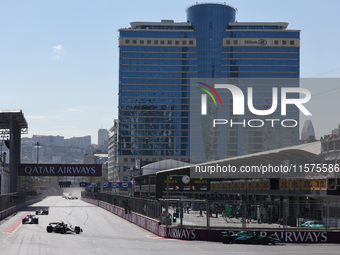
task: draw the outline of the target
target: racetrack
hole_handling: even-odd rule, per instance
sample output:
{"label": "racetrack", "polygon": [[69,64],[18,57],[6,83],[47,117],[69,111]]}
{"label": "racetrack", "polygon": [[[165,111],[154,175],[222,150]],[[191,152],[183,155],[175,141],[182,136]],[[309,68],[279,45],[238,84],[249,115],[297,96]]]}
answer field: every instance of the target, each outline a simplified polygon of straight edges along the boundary
{"label": "racetrack", "polygon": [[[296,244],[286,244],[273,246],[251,245],[225,245],[218,243],[195,241],[184,241],[172,239],[163,239],[105,210],[93,205],[84,202],[80,200],[67,200],[59,196],[47,197],[47,198],[20,211],[15,215],[1,221],[0,230],[0,255],[31,255],[50,254],[54,255],[61,254],[83,254],[121,254],[128,255],[135,254],[139,255],[180,254],[270,254],[278,253],[285,254],[339,254],[340,245],[334,244],[314,244],[310,245]],[[74,226],[79,226],[85,231],[80,234],[67,234],[47,233],[46,228],[47,224],[54,221],[63,221]],[[49,215],[38,215],[39,220],[39,224],[26,225],[16,224],[21,221],[21,217],[28,213],[35,213],[36,208],[49,207]],[[4,232],[10,228],[13,232],[8,231]]]}

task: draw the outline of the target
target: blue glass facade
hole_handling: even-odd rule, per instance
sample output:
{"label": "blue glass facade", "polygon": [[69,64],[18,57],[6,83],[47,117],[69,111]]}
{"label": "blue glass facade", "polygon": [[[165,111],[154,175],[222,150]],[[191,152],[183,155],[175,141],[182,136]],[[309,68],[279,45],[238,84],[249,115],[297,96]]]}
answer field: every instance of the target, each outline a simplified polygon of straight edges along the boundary
{"label": "blue glass facade", "polygon": [[[223,4],[197,4],[187,8],[187,22],[178,23],[168,20],[160,22],[140,22],[127,29],[120,29],[119,48],[119,119],[118,152],[120,171],[127,172],[134,164],[134,160],[139,158],[143,160],[143,164],[170,158],[186,161],[192,160],[203,161],[251,153],[298,143],[298,126],[290,131],[285,137],[286,144],[276,137],[283,133],[281,127],[273,130],[264,129],[258,130],[236,127],[221,132],[219,137],[208,151],[207,146],[201,146],[198,138],[203,132],[190,128],[190,117],[192,117],[191,99],[194,79],[202,79],[213,86],[218,79],[276,79],[299,78],[299,42],[300,32],[296,30],[286,30],[288,23],[249,23],[235,22],[236,8]],[[253,84],[254,106],[258,109],[270,108],[273,84]],[[219,108],[215,114],[237,119],[231,112],[232,101],[230,93],[220,93],[224,108]],[[294,108],[288,108],[289,119],[299,120],[299,111]],[[276,111],[269,117],[282,119],[281,113]],[[246,94],[247,86],[239,83],[239,88]],[[247,108],[244,119],[253,118]],[[194,141],[199,142],[194,147]]]}
{"label": "blue glass facade", "polygon": [[199,65],[198,66],[198,78],[219,78],[221,74],[220,70],[221,64],[222,41],[224,36],[223,32],[228,26],[229,22],[234,22],[235,18],[236,10],[230,6],[213,4],[204,4],[200,5],[195,5],[187,9],[187,20],[192,23],[197,35],[197,56]]}

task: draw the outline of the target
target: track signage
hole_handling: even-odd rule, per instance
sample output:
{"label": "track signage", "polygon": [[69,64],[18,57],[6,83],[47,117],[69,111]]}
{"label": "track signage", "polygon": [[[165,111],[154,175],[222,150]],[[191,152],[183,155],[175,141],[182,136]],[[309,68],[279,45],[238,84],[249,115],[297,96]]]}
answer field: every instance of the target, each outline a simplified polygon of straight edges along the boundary
{"label": "track signage", "polygon": [[19,164],[18,176],[102,176],[102,164]]}

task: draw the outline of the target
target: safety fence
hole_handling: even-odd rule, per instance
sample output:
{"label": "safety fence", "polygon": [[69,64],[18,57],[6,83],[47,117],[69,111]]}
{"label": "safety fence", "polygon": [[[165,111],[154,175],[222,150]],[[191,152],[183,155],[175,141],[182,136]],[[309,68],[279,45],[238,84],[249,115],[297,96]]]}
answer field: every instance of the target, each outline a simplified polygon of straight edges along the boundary
{"label": "safety fence", "polygon": [[[205,228],[238,229],[277,229],[281,228],[286,229],[320,229],[325,230],[340,229],[340,200],[336,199],[324,200],[316,200],[310,199],[300,200],[296,198],[277,200],[269,198],[265,200],[225,200],[221,201],[215,200],[192,200],[181,198],[173,199],[153,200],[108,194],[104,193],[98,193],[95,198],[110,204],[118,206],[125,209],[160,221],[160,224],[175,227],[188,227],[192,226]],[[91,196],[87,198],[94,198],[95,197]]]}
{"label": "safety fence", "polygon": [[[162,237],[186,240],[221,241],[221,226],[218,228],[203,228],[200,226],[176,226],[177,223],[171,218],[169,218],[173,224],[168,226],[161,225],[161,222],[131,211],[127,208],[123,208],[97,199],[97,198],[82,196],[82,200],[100,207],[108,211],[157,235]],[[287,243],[339,243],[340,231],[327,229],[307,228],[266,228],[264,228],[250,229],[251,233],[262,236],[274,236]],[[174,201],[160,201],[168,206],[169,215],[171,210],[173,214],[176,214],[176,207],[174,207]],[[198,209],[198,215],[189,210],[189,214],[195,215],[196,217],[209,219],[204,212],[203,206]],[[230,227],[222,231],[228,230],[230,234],[239,232],[241,229],[234,227]],[[203,204],[205,201],[191,201],[195,203],[197,202]],[[228,210],[232,216],[232,207],[228,209]],[[125,198],[120,198],[120,201],[124,201]],[[125,202],[121,202],[123,206]],[[209,206],[212,203],[208,203]]]}
{"label": "safety fence", "polygon": [[197,226],[209,228],[220,228],[225,229],[229,228],[244,229],[274,229],[278,228],[291,229],[340,229],[340,201],[335,200],[319,201],[314,200],[308,201],[291,200],[286,199],[283,201],[245,201],[240,200],[228,201],[197,201],[193,200],[165,201],[161,201],[164,213],[168,207],[168,213],[172,220],[164,223],[169,225],[184,226]]}
{"label": "safety fence", "polygon": [[115,195],[104,193],[99,193],[94,196],[92,195],[94,194],[89,194],[85,195],[85,193],[82,193],[82,197],[93,198],[106,202],[113,205],[116,205],[142,215],[155,219],[159,219],[161,215],[162,211],[162,209],[161,205],[158,201],[154,200],[144,199],[125,196]]}
{"label": "safety fence", "polygon": [[36,192],[18,192],[16,193],[12,193],[8,194],[0,195],[0,220],[1,220],[12,214],[17,211],[24,207],[25,207],[42,199],[47,195],[44,193],[37,194]]}

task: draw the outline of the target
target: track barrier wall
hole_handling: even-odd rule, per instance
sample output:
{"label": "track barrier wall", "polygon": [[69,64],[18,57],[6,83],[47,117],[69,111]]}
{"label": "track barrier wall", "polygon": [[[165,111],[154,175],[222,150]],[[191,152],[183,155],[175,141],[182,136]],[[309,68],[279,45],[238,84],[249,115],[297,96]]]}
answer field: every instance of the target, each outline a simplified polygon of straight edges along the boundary
{"label": "track barrier wall", "polygon": [[129,213],[125,213],[125,209],[102,201],[86,198],[82,198],[82,200],[89,203],[100,207],[122,218],[143,228],[156,235],[158,235],[159,231],[159,221],[149,218],[133,212]]}
{"label": "track barrier wall", "polygon": [[30,196],[24,193],[15,193],[11,194],[8,194],[0,196],[1,211],[0,212],[0,220],[2,220],[23,208],[30,205],[40,201],[44,198],[46,197],[46,195],[42,195]]}

